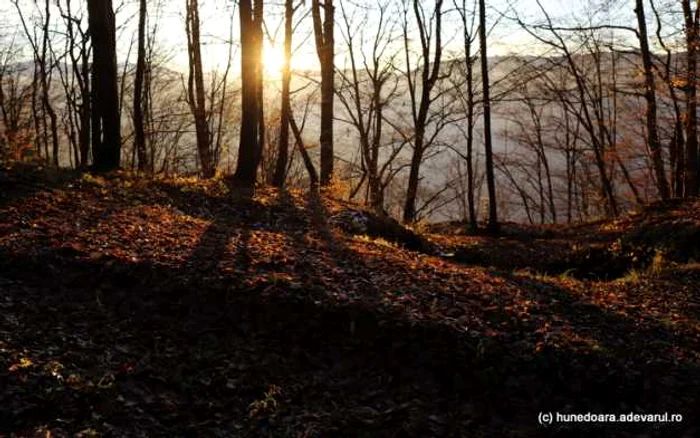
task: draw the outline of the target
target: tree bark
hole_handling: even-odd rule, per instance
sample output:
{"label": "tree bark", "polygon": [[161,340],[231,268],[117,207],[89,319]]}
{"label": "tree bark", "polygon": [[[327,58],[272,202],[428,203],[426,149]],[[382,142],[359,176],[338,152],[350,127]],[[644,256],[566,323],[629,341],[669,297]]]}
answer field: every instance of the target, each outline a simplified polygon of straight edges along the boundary
{"label": "tree bark", "polygon": [[241,27],[242,99],[242,112],[240,141],[237,168],[233,179],[244,186],[253,187],[256,181],[258,167],[262,151],[264,135],[262,129],[263,122],[261,118],[262,114],[262,22],[263,4],[262,0],[255,0],[255,7],[253,8],[252,0],[241,0],[239,4],[240,23]]}
{"label": "tree bark", "polygon": [[657,188],[661,199],[666,200],[670,197],[670,190],[665,171],[658,131],[657,122],[657,112],[656,89],[651,53],[649,47],[645,12],[643,0],[636,0],[635,12],[637,17],[638,25],[638,34],[644,70],[645,84],[646,116],[649,148],[651,152],[651,157],[656,179]]}
{"label": "tree bark", "polygon": [[196,138],[198,155],[203,178],[212,178],[215,174],[211,147],[212,137],[210,133],[207,117],[201,53],[199,11],[198,0],[186,0],[186,26],[188,41],[189,73],[188,82],[188,102],[195,121]]}
{"label": "tree bark", "polygon": [[491,125],[491,112],[490,89],[488,65],[486,27],[485,0],[479,0],[479,19],[480,25],[479,30],[481,62],[483,95],[484,109],[484,139],[486,166],[486,173],[489,203],[489,218],[487,228],[489,232],[496,233],[499,231],[499,227],[497,215],[497,210],[493,156]]}
{"label": "tree bark", "polygon": [[147,9],[147,0],[139,0],[138,46],[137,53],[137,62],[134,83],[133,121],[134,125],[134,147],[136,150],[138,158],[138,169],[141,173],[147,171],[150,167],[146,150],[146,142],[144,124],[144,101],[143,97],[146,62],[146,50],[145,33]]}
{"label": "tree bark", "polygon": [[[434,47],[431,46],[429,26],[433,25],[423,20],[424,15],[420,9],[418,0],[413,0],[413,11],[417,21],[420,38],[420,48],[422,57],[420,97],[417,97],[416,85],[411,78],[411,66],[407,64],[407,75],[409,82],[409,91],[411,99],[415,135],[414,139],[407,191],[403,214],[403,221],[407,223],[415,221],[416,217],[416,208],[418,189],[420,178],[420,169],[425,153],[425,134],[432,97],[432,92],[439,78],[440,69],[442,60],[442,0],[436,0],[434,9],[435,25],[434,29],[435,39]],[[409,55],[409,37],[405,28],[404,33],[404,47],[408,64]],[[431,48],[434,50],[431,58]]]}
{"label": "tree bark", "polygon": [[42,90],[42,104],[49,117],[50,128],[51,132],[52,150],[52,162],[55,167],[59,167],[59,143],[57,121],[57,116],[55,111],[51,102],[49,76],[51,68],[48,67],[48,53],[50,41],[49,36],[49,28],[51,17],[50,1],[46,0],[44,12],[44,23],[42,29],[43,34],[41,59],[40,66]]}
{"label": "tree bark", "polygon": [[467,78],[466,86],[467,88],[467,146],[466,160],[467,168],[467,199],[468,207],[469,227],[472,232],[477,231],[478,225],[476,213],[474,180],[475,182],[473,153],[474,137],[475,112],[474,68],[475,60],[472,54],[472,41],[471,36],[466,33],[467,20],[466,19],[466,11],[463,11],[463,24],[465,27],[464,44],[465,50],[465,63]]}
{"label": "tree bark", "polygon": [[285,25],[284,48],[284,63],[282,71],[281,115],[280,120],[280,134],[275,172],[273,180],[273,185],[280,188],[284,186],[288,159],[290,119],[290,94],[291,72],[292,41],[293,31],[293,17],[294,11],[293,0],[285,0]]}
{"label": "tree bark", "polygon": [[321,131],[320,135],[321,159],[321,173],[320,180],[322,187],[331,184],[334,168],[333,120],[334,116],[334,10],[333,0],[325,0],[323,4],[323,20],[321,16],[321,6],[319,0],[312,0],[312,13],[317,53],[320,61],[321,75]]}
{"label": "tree bark", "polygon": [[89,1],[88,6],[90,36],[93,44],[93,63],[91,95],[93,118],[93,153],[95,170],[104,172],[118,169],[120,165],[121,143],[117,73],[115,18],[111,0]]}
{"label": "tree bark", "polygon": [[693,197],[698,195],[698,166],[697,111],[697,72],[699,35],[698,28],[700,8],[700,0],[696,1],[695,10],[693,11],[689,0],[682,0],[682,5],[684,16],[686,40],[687,80],[684,88],[686,99],[686,114],[685,121],[686,141],[685,178],[685,197]]}

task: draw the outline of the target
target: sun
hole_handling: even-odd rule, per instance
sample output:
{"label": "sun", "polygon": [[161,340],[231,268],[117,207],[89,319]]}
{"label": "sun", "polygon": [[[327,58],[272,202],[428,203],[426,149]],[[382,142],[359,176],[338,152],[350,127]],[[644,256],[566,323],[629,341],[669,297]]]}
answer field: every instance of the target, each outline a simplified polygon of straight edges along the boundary
{"label": "sun", "polygon": [[[282,44],[273,44],[266,41],[263,47],[262,61],[264,73],[266,77],[274,80],[281,79],[285,62],[285,58]],[[293,54],[291,61],[291,71],[305,70],[304,71],[316,68],[317,59],[315,57],[315,51],[304,50]]]}
{"label": "sun", "polygon": [[281,48],[276,47],[266,44],[263,49],[263,54],[262,61],[264,70],[267,75],[274,76],[281,76],[281,72],[284,65],[284,54]]}

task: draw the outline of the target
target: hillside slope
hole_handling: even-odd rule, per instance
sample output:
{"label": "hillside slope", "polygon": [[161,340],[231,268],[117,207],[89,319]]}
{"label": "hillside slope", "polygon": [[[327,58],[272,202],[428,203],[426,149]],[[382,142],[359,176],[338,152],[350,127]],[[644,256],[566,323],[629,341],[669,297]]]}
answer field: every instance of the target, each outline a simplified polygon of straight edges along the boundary
{"label": "hillside slope", "polygon": [[[700,268],[690,260],[664,259],[614,279],[567,275],[539,268],[540,256],[508,265],[525,248],[533,254],[550,253],[552,242],[562,248],[601,241],[604,228],[622,225],[601,223],[578,229],[523,232],[500,238],[430,235],[433,244],[408,249],[384,239],[360,235],[346,224],[360,209],[325,198],[262,189],[250,200],[219,181],[162,180],[144,181],[125,175],[99,177],[24,168],[2,170],[0,183],[0,436],[169,436],[274,437],[587,436],[697,436],[700,432],[700,308],[697,303]],[[579,424],[542,427],[537,422],[539,412],[584,413],[679,413],[685,417],[680,424]],[[671,208],[645,214],[659,223],[677,220]],[[631,218],[625,236],[644,228]],[[439,257],[433,246],[454,252],[455,257]]]}

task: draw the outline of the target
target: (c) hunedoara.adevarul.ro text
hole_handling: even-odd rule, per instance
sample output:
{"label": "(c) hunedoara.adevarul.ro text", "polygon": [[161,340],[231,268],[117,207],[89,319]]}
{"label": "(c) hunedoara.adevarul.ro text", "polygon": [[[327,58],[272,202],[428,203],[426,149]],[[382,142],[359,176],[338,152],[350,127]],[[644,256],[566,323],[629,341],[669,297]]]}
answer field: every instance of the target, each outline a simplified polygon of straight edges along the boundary
{"label": "(c) hunedoara.adevarul.ro text", "polygon": [[564,424],[585,423],[679,423],[683,421],[683,416],[680,414],[671,414],[667,412],[660,414],[647,414],[631,413],[619,414],[581,413],[540,412],[538,415],[538,422],[542,425]]}

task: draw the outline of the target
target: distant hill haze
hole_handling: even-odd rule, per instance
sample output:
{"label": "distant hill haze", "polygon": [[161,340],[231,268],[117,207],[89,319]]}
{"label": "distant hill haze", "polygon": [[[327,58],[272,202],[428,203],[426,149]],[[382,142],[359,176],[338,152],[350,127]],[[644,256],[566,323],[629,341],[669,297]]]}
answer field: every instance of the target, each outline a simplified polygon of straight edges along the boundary
{"label": "distant hill haze", "polygon": [[[556,208],[566,210],[566,154],[562,153],[561,104],[557,102],[557,92],[575,97],[573,80],[562,57],[498,56],[489,59],[493,87],[493,117],[494,151],[498,159],[497,182],[503,220],[520,221],[537,220],[535,212],[528,213],[523,205],[530,198],[532,211],[542,209],[537,201],[539,189],[532,179],[537,170],[532,159],[532,121],[526,100],[537,105],[541,116],[544,152],[549,163]],[[452,70],[452,75],[441,83],[447,97],[431,108],[438,121],[440,112],[453,119],[438,135],[421,174],[419,204],[443,190],[442,199],[455,198],[427,216],[432,220],[455,219],[463,216],[463,172],[457,152],[464,146],[464,108],[459,105],[464,59],[451,59],[443,62],[442,71]],[[617,120],[615,136],[631,176],[639,179],[649,171],[644,155],[643,128],[641,124],[643,79],[639,54],[631,52],[602,53],[600,71],[603,106],[607,117]],[[193,125],[182,93],[186,73],[157,64],[151,71],[153,85],[151,103],[155,116],[149,135],[161,146],[155,156],[156,170],[187,174],[195,172],[197,165]],[[302,90],[293,96],[294,115],[301,124],[303,114],[308,113],[304,126],[303,138],[317,164],[320,104],[316,87],[307,85],[319,80],[317,71],[295,73],[292,88]],[[360,165],[356,131],[342,103],[336,98],[335,148],[340,176],[351,177]],[[397,70],[391,79],[397,82],[397,97],[390,101],[384,115],[393,128],[387,125],[382,138],[384,159],[402,138],[398,131],[410,132],[408,112],[410,107],[404,76]],[[227,171],[234,162],[238,134],[236,120],[238,112],[240,80],[232,74],[226,97],[226,122],[222,126],[225,149],[220,152],[219,167]],[[121,63],[118,70],[127,76],[120,78],[122,97],[122,129],[124,137],[124,161],[131,161],[131,85],[135,65]],[[661,85],[659,95],[659,121],[662,145],[671,142],[673,118],[671,103]],[[268,123],[274,125],[279,109],[279,81],[269,78],[265,89]],[[405,171],[399,171],[387,189],[387,209],[396,215],[401,202]],[[475,133],[475,166],[477,173],[477,199],[482,199],[483,157],[480,120],[476,121]],[[60,112],[65,113],[65,97],[58,74],[54,72],[51,91]],[[20,72],[21,79],[30,82],[34,63],[25,61],[8,66],[7,72]],[[574,55],[576,62],[587,75],[595,72],[595,58],[591,55]],[[630,198],[622,173],[616,171],[614,175],[619,196],[623,201]],[[395,167],[405,166],[410,158],[410,142],[396,158]],[[582,161],[589,152],[586,135],[579,132],[578,147]],[[676,72],[682,71],[684,61],[682,52],[671,57],[671,65]],[[210,72],[204,80],[209,87],[222,77],[220,72]],[[69,166],[71,162],[69,148],[62,147],[61,166]],[[654,192],[649,185],[642,185],[642,195],[651,198]],[[595,214],[595,201],[591,199],[590,211],[585,214]],[[362,85],[368,77],[361,71],[358,80]],[[513,181],[523,180],[522,187],[513,188]],[[63,72],[70,72],[70,66],[61,65]],[[657,54],[657,62],[665,61],[662,54]],[[480,100],[478,80],[475,99]],[[476,62],[474,74],[478,77],[479,68]],[[337,79],[338,93],[344,92]],[[585,190],[596,192],[592,185]],[[545,222],[553,219],[546,214]]]}

